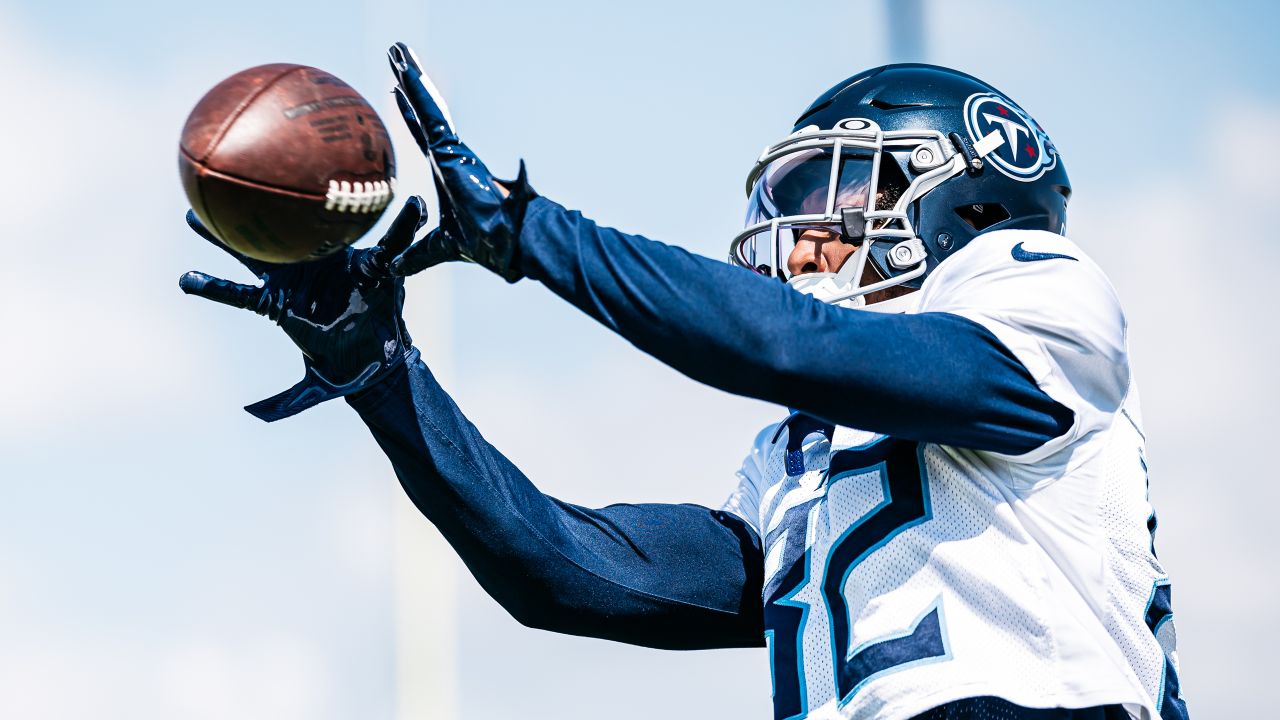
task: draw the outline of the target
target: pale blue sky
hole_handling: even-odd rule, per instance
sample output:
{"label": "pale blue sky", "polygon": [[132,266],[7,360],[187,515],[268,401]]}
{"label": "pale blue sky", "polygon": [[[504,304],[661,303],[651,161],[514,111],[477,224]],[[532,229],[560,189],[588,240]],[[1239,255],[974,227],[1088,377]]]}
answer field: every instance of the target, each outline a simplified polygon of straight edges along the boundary
{"label": "pale blue sky", "polygon": [[[238,409],[294,383],[301,368],[295,349],[266,321],[180,296],[175,278],[192,267],[236,275],[236,268],[186,232],[174,153],[181,124],[194,101],[221,77],[249,65],[285,60],[322,66],[355,84],[395,123],[383,50],[394,39],[414,44],[448,98],[462,134],[496,170],[511,171],[522,156],[539,191],[602,221],[720,258],[742,217],[742,181],[762,146],[779,138],[813,97],[847,75],[889,59],[883,3],[649,2],[426,2],[18,3],[0,0],[0,62],[6,68],[0,134],[9,172],[0,177],[6,261],[0,269],[0,320],[7,331],[0,408],[0,714],[9,717],[389,717],[394,693],[390,507],[399,487],[357,418],[338,402],[268,427]],[[1280,256],[1267,211],[1280,200],[1268,166],[1280,123],[1275,4],[1256,2],[1035,3],[926,1],[926,57],[985,78],[1021,102],[1053,136],[1074,182],[1069,233],[1107,269],[1128,307],[1137,377],[1143,388],[1162,556],[1173,573],[1185,682],[1193,711],[1203,717],[1246,716],[1269,673],[1277,581],[1256,568],[1272,566],[1269,509],[1280,502],[1266,454],[1276,428],[1275,324],[1266,311]],[[478,269],[440,268],[410,282],[409,320],[419,344],[484,433],[550,492],[587,505],[622,500],[720,502],[753,432],[780,410],[701,388],[640,354],[531,282],[509,287]],[[455,564],[460,612],[455,619],[462,718],[768,717],[768,669],[764,652],[662,653],[529,631],[508,619]],[[414,146],[399,143],[403,185],[430,195]]]}

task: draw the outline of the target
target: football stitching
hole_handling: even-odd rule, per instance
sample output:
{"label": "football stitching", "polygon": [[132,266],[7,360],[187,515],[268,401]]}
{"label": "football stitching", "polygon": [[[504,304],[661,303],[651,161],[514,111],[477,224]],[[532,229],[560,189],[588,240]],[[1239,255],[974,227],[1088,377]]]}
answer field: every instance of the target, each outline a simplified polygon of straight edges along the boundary
{"label": "football stitching", "polygon": [[349,181],[330,180],[326,200],[325,209],[343,213],[348,212],[362,214],[380,211],[387,206],[394,194],[395,179],[366,182],[357,181],[353,183]]}
{"label": "football stitching", "polygon": [[[199,177],[214,176],[240,184],[292,197],[316,201],[329,199],[329,190],[322,194],[279,185],[266,183],[236,174],[227,172],[210,167],[207,163],[200,162],[184,149],[180,148],[180,154],[199,171]],[[372,185],[378,182],[387,182],[390,193],[387,199],[388,203],[394,197],[395,185],[395,178],[391,177],[384,181],[365,181],[365,185]],[[330,180],[330,189],[333,182],[339,182],[339,190],[342,181]],[[354,186],[358,181],[349,181]]]}
{"label": "football stitching", "polygon": [[293,188],[266,183],[254,179],[212,168],[206,163],[196,160],[183,150],[182,152],[193,165],[199,169],[201,176],[208,175],[230,180],[240,184],[298,198],[313,200],[323,200],[325,196],[315,192],[310,192]]}

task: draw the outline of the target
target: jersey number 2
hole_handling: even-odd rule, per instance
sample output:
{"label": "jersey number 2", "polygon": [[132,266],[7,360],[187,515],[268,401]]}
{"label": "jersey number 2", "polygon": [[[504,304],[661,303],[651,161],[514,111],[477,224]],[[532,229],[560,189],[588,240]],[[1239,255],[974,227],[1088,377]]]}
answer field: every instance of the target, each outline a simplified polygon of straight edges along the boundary
{"label": "jersey number 2", "polygon": [[[879,638],[854,646],[851,641],[852,620],[843,589],[854,567],[905,530],[931,518],[927,484],[922,471],[921,445],[888,437],[872,445],[839,451],[832,456],[828,473],[832,486],[843,477],[879,470],[883,484],[883,501],[849,526],[833,544],[828,553],[821,581],[821,597],[830,618],[832,656],[838,702],[845,705],[863,684],[875,676],[919,662],[945,659],[948,655],[943,631],[940,607],[936,604],[917,619],[911,628],[901,635]],[[808,582],[809,550],[804,558],[786,558],[792,567],[771,594],[765,615],[767,632],[772,636],[771,648],[775,672],[775,715],[779,719],[801,716],[808,712],[802,653],[802,637],[809,610],[808,605],[790,599]]]}

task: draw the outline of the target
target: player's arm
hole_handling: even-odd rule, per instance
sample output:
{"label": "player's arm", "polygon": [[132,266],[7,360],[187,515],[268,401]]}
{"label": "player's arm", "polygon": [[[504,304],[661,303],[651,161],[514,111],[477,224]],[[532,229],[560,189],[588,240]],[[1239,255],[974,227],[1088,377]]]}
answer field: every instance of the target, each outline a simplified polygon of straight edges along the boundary
{"label": "player's arm", "polygon": [[261,285],[238,284],[193,271],[184,275],[179,284],[185,292],[263,315],[279,324],[303,353],[306,375],[294,388],[246,409],[263,420],[277,420],[334,397],[348,397],[387,453],[411,499],[441,530],[486,589],[523,624],[559,631],[663,648],[736,647],[763,643],[760,603],[762,558],[757,534],[736,516],[691,505],[617,505],[598,510],[574,506],[543,495],[469,423],[420,360],[402,320],[403,278],[390,274],[388,262],[408,246],[425,219],[421,198],[410,198],[384,238],[374,248],[346,248],[324,259],[300,264],[270,264],[248,258],[224,246],[189,213],[188,221],[200,235],[234,256],[261,280]]}
{"label": "player's arm", "polygon": [[763,561],[757,533],[737,516],[695,505],[623,504],[592,510],[544,495],[470,423],[415,353],[389,379],[366,392],[348,398],[386,453],[408,496],[446,537],[484,589],[522,624],[548,630],[668,649],[762,646],[763,632],[760,601]]}
{"label": "player's arm", "polygon": [[431,161],[438,188],[450,209],[433,241],[412,246],[392,267],[407,274],[441,261],[460,259],[480,263],[510,281],[530,276],[656,358],[695,379],[727,391],[785,405],[832,422],[912,439],[1018,455],[1041,446],[1073,426],[1073,412],[1044,393],[1021,362],[983,325],[955,314],[886,315],[852,311],[823,304],[764,277],[660,243],[604,227],[533,193],[522,171],[507,193],[453,130],[445,105],[404,45],[394,45],[389,54],[398,80],[397,99],[412,133]]}
{"label": "player's arm", "polygon": [[522,270],[644,351],[694,379],[729,392],[777,403],[838,424],[913,439],[1013,454],[1028,451],[1063,433],[1072,423],[1072,412],[1047,396],[1016,357],[984,326],[953,313],[885,314],[851,310],[823,303],[760,275],[668,245],[601,226],[540,197],[529,206],[519,247]]}

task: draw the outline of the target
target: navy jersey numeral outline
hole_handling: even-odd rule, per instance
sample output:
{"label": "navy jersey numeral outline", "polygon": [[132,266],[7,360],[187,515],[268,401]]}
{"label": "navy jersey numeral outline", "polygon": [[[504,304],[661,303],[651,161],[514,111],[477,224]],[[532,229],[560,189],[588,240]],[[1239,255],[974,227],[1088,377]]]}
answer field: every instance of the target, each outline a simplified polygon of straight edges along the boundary
{"label": "navy jersey numeral outline", "polygon": [[[775,718],[800,718],[807,715],[807,687],[805,679],[802,630],[808,623],[809,604],[791,600],[809,582],[810,549],[806,547],[803,558],[791,566],[780,587],[789,588],[771,604],[774,612],[766,612],[766,622],[769,626],[765,633],[768,640],[773,691]],[[807,503],[800,508],[792,508],[788,512],[803,511],[807,524],[808,512],[814,503]],[[778,676],[778,665],[794,667],[794,672]],[[790,654],[792,663],[778,662],[779,653]],[[788,537],[783,541],[790,543],[794,538]],[[779,638],[787,645],[779,647]],[[784,547],[784,562],[787,553]],[[799,541],[804,541],[802,533]],[[798,574],[801,578],[793,579]]]}
{"label": "navy jersey numeral outline", "polygon": [[[870,639],[853,647],[850,632],[854,622],[842,591],[854,567],[906,530],[932,518],[922,444],[882,437],[868,444],[834,453],[828,470],[828,491],[844,478],[877,472],[883,487],[883,500],[847,528],[831,547],[824,562],[821,583],[823,604],[828,614],[838,705],[845,706],[869,680],[919,664],[951,660],[941,595],[901,633]],[[811,555],[809,544],[788,534],[785,543],[804,542],[804,556],[792,561],[765,610],[773,676],[775,718],[782,720],[802,717],[808,712],[802,642],[810,605],[792,599],[809,584]],[[803,513],[806,531],[812,502],[787,510]],[[800,554],[785,547],[783,562]],[[778,666],[794,668],[794,673],[777,674]],[[779,654],[791,655],[788,662],[779,663]]]}
{"label": "navy jersey numeral outline", "polygon": [[840,706],[847,704],[862,686],[874,678],[918,664],[950,660],[940,595],[906,632],[869,640],[854,647],[851,632],[853,622],[843,589],[854,569],[873,553],[907,530],[932,519],[932,510],[923,454],[924,444],[892,439],[887,439],[868,448],[839,451],[833,456],[830,469],[832,487],[841,478],[875,469],[880,473],[884,499],[843,533],[829,551],[823,578],[823,595],[829,616]]}
{"label": "navy jersey numeral outline", "polygon": [[[1185,701],[1181,693],[1180,680],[1171,656],[1161,642],[1161,648],[1164,654],[1161,672],[1160,687],[1156,708],[1162,720],[1188,720],[1189,716]],[[1160,629],[1165,623],[1174,620],[1171,598],[1171,581],[1166,577],[1155,580],[1145,608],[1144,617],[1145,623],[1158,642]],[[1158,523],[1153,509],[1146,524],[1151,538],[1150,552],[1155,556],[1155,534]],[[1149,469],[1141,446],[1137,452],[1149,494]],[[1145,442],[1145,437],[1129,413],[1121,411]]]}
{"label": "navy jersey numeral outline", "polygon": [[[1171,657],[1166,653],[1163,658],[1159,696],[1157,700],[1157,711],[1163,720],[1188,720],[1188,714],[1184,700],[1181,695],[1180,681]],[[1158,641],[1160,628],[1167,622],[1173,620],[1173,612],[1171,604],[1171,585],[1168,578],[1162,578],[1154,584],[1146,606],[1144,622]]]}

